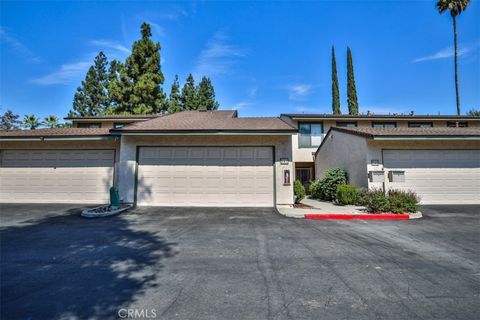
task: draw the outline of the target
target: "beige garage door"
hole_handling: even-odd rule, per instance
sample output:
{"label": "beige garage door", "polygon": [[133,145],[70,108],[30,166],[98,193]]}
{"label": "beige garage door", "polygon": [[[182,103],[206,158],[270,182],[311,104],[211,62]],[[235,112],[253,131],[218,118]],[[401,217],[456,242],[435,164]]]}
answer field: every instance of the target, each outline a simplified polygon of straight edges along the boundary
{"label": "beige garage door", "polygon": [[269,147],[143,147],[139,148],[137,191],[137,204],[142,205],[171,206],[206,206],[237,207],[272,207],[274,202],[273,171],[273,149]]}
{"label": "beige garage door", "polygon": [[115,154],[113,150],[2,150],[1,154],[0,177],[0,202],[11,203],[105,203],[109,201],[109,190],[113,182],[114,160]]}
{"label": "beige garage door", "polygon": [[421,198],[422,204],[480,204],[480,150],[384,150],[383,153],[385,170],[397,170],[405,172],[405,182],[386,183],[388,189],[401,189],[405,190],[409,189],[415,191]]}

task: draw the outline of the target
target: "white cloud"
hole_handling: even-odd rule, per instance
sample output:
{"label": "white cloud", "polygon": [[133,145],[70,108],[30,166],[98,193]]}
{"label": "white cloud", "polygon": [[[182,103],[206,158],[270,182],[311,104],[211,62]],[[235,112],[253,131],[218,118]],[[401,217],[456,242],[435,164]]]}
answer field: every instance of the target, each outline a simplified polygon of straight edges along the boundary
{"label": "white cloud", "polygon": [[207,76],[227,74],[231,71],[234,64],[238,63],[238,60],[246,55],[246,50],[230,44],[227,36],[223,33],[217,32],[213,36],[207,43],[205,47],[201,52],[194,69],[196,74],[209,75]]}
{"label": "white cloud", "polygon": [[28,61],[30,62],[37,63],[41,62],[41,59],[37,56],[21,42],[17,39],[9,34],[3,27],[0,27],[0,42],[5,44],[11,48],[18,55],[24,58]]}
{"label": "white cloud", "polygon": [[117,42],[109,40],[105,40],[99,39],[101,40],[94,40],[90,41],[90,45],[101,47],[107,49],[111,49],[122,52],[123,53],[130,54],[130,50],[126,47],[122,45]]}
{"label": "white cloud", "polygon": [[252,105],[252,103],[244,101],[243,101],[241,102],[240,102],[236,104],[232,107],[233,110],[237,110],[237,111],[242,109],[246,109],[248,106]]}
{"label": "white cloud", "polygon": [[30,82],[40,85],[48,85],[65,84],[69,84],[85,75],[86,72],[92,63],[88,61],[80,61],[78,62],[65,64],[61,65],[59,70],[53,72],[41,77],[31,79]]}
{"label": "white cloud", "polygon": [[[450,58],[454,56],[454,48],[452,47],[448,47],[443,49],[442,49],[435,53],[431,55],[418,58],[414,59],[412,62],[414,63],[427,61]],[[458,56],[462,56],[470,50],[467,48],[460,48],[458,51]]]}
{"label": "white cloud", "polygon": [[310,94],[312,90],[312,86],[307,84],[295,84],[287,87],[288,92],[290,101],[291,100],[300,100]]}

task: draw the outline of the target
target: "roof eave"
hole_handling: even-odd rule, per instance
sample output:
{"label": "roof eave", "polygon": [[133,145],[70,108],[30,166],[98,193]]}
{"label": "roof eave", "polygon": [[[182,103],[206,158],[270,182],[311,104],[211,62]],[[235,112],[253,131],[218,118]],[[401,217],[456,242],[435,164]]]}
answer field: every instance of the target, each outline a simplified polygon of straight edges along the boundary
{"label": "roof eave", "polygon": [[111,130],[111,135],[292,135],[298,131],[294,129],[289,129],[287,130],[223,130]]}
{"label": "roof eave", "polygon": [[13,136],[9,137],[9,136],[0,137],[0,141],[63,141],[67,140],[72,141],[78,140],[79,141],[100,141],[113,140],[117,137],[110,135],[100,135],[92,136],[94,135],[84,136],[80,135],[78,136]]}

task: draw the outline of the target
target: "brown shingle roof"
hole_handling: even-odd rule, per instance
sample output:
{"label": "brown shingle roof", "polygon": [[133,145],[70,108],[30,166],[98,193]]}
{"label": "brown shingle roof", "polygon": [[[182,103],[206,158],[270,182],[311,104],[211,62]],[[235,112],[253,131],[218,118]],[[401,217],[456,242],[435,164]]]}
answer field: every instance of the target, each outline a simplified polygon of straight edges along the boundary
{"label": "brown shingle roof", "polygon": [[367,137],[371,138],[378,137],[440,137],[454,137],[452,136],[461,137],[466,136],[472,137],[476,136],[480,137],[480,128],[459,128],[443,127],[421,128],[412,128],[406,127],[398,128],[383,128],[361,127],[333,127],[330,129],[343,132]]}
{"label": "brown shingle roof", "polygon": [[331,119],[363,119],[367,120],[376,119],[389,119],[412,120],[430,119],[435,120],[441,119],[450,120],[471,120],[480,121],[480,116],[458,115],[423,115],[389,114],[361,114],[357,115],[341,114],[340,115],[334,114],[283,114],[280,116],[285,116],[293,118],[308,118]]}
{"label": "brown shingle roof", "polygon": [[106,136],[110,135],[108,128],[52,128],[54,129],[47,128],[42,129],[26,130],[0,130],[0,137],[17,137],[21,138],[36,137],[72,137],[79,136],[77,137],[88,136]]}
{"label": "brown shingle roof", "polygon": [[123,132],[140,131],[176,132],[189,131],[205,131],[209,132],[216,131],[261,131],[265,132],[280,131],[295,131],[296,129],[277,117],[267,117],[263,118],[259,117],[251,118],[246,117],[238,118],[236,111],[230,110],[223,110],[219,111],[189,111],[181,112],[137,123],[117,129],[111,131]]}

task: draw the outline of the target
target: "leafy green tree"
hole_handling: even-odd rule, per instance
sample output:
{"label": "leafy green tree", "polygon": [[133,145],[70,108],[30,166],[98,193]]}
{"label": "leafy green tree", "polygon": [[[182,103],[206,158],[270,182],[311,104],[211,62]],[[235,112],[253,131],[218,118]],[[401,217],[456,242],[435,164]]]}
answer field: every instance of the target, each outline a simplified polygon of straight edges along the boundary
{"label": "leafy green tree", "polygon": [[197,91],[197,102],[198,108],[209,110],[218,110],[219,104],[215,99],[215,93],[214,88],[210,79],[204,76],[201,80],[198,86]]}
{"label": "leafy green tree", "polygon": [[459,85],[458,78],[458,57],[457,32],[456,17],[466,10],[466,9],[470,3],[470,0],[439,0],[436,5],[440,15],[449,10],[452,18],[454,35],[454,59],[455,81],[456,99],[457,115],[460,115],[461,111],[460,106]]}
{"label": "leafy green tree", "polygon": [[183,110],[180,99],[180,87],[179,82],[178,75],[175,75],[175,78],[173,84],[172,82],[171,90],[168,101],[168,113],[171,114],[178,112],[183,111]]}
{"label": "leafy green tree", "polygon": [[50,115],[46,117],[45,116],[43,123],[43,125],[49,128],[56,128],[60,127],[59,118],[54,115]]}
{"label": "leafy green tree", "polygon": [[184,85],[182,89],[182,92],[180,98],[181,105],[183,110],[197,110],[199,107],[197,100],[197,88],[196,88],[194,79],[192,75],[193,74],[189,74]]}
{"label": "leafy green tree", "polygon": [[41,126],[41,122],[39,118],[32,114],[29,114],[25,115],[23,120],[22,122],[22,126],[31,130],[36,129],[40,126]]}
{"label": "leafy green tree", "polygon": [[470,109],[467,113],[468,116],[473,116],[480,117],[480,110],[476,109]]}
{"label": "leafy green tree", "polygon": [[18,129],[19,127],[19,115],[15,114],[10,110],[7,110],[0,118],[0,129],[3,130],[11,130]]}
{"label": "leafy green tree", "polygon": [[117,70],[119,74],[118,77],[112,85],[110,95],[115,105],[115,113],[142,114],[158,113],[166,110],[165,95],[161,86],[164,82],[164,78],[160,64],[160,51],[161,47],[159,43],[154,43],[151,39],[152,34],[150,25],[144,22],[141,26],[141,39],[134,42],[131,55],[126,60],[125,65]]}
{"label": "leafy green tree", "polygon": [[110,103],[108,95],[108,83],[107,70],[108,62],[107,58],[103,52],[101,52],[95,57],[94,64],[89,69],[84,80],[78,88],[74,96],[72,115],[81,116],[94,116],[104,114],[106,109],[108,109]]}
{"label": "leafy green tree", "polygon": [[354,72],[353,61],[351,51],[349,47],[347,47],[347,94],[348,106],[349,114],[354,115],[358,114],[359,112],[358,100],[357,95],[355,81],[354,76]]}
{"label": "leafy green tree", "polygon": [[341,114],[340,98],[339,91],[339,85],[337,73],[336,61],[334,48],[332,45],[332,110],[333,114]]}

